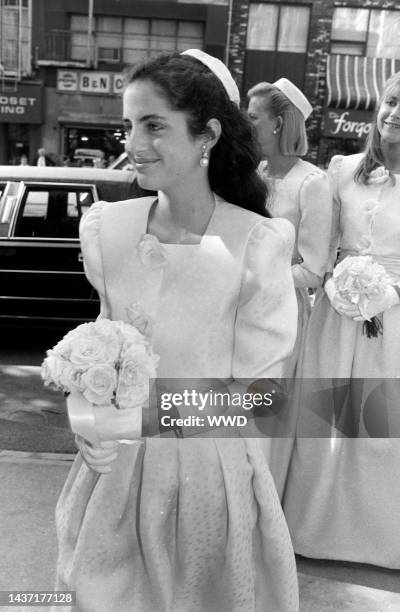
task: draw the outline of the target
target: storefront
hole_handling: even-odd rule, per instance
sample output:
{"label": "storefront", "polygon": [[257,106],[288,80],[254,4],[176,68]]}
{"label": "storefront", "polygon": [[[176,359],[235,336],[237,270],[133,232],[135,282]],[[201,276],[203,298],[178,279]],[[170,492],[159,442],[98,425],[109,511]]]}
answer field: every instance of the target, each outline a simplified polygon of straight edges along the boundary
{"label": "storefront", "polygon": [[36,151],[36,143],[38,127],[43,123],[43,85],[39,83],[23,83],[7,84],[6,81],[0,91],[0,164],[16,164],[20,163],[21,156],[25,155],[28,159],[32,159]]}
{"label": "storefront", "polygon": [[121,95],[123,82],[121,73],[88,71],[82,70],[61,70],[57,71],[56,106],[60,109],[57,118],[59,134],[59,144],[60,156],[64,163],[72,165],[93,165],[94,161],[103,160],[104,166],[117,157],[124,149],[124,134],[121,121],[122,109],[122,102]]}
{"label": "storefront", "polygon": [[323,119],[323,136],[320,143],[318,161],[319,165],[326,167],[333,155],[338,154],[346,155],[360,152],[364,147],[370,129],[375,107],[383,88],[385,81],[395,72],[400,70],[400,60],[381,58],[343,55],[330,55],[328,59],[327,72],[327,101]]}

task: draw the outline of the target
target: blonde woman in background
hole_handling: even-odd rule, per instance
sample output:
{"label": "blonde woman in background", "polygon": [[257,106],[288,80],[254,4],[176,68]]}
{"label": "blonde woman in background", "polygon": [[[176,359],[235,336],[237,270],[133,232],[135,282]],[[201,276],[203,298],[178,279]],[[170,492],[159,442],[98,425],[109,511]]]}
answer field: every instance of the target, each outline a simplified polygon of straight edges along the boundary
{"label": "blonde woman in background", "polygon": [[[312,439],[297,438],[295,445],[284,502],[285,511],[296,552],[307,557],[339,560],[372,564],[394,569],[400,569],[400,537],[398,514],[400,501],[400,389],[400,71],[386,83],[370,132],[365,152],[354,155],[333,157],[328,169],[333,186],[335,212],[332,233],[332,247],[328,272],[332,271],[339,248],[339,262],[350,256],[369,256],[384,267],[391,280],[383,294],[369,302],[368,315],[378,317],[380,332],[369,337],[357,305],[348,303],[337,292],[331,277],[318,292],[308,326],[300,371],[303,380],[300,426],[304,437],[319,436]],[[307,378],[322,387],[319,396],[311,392]],[[322,417],[316,422],[313,404]],[[310,424],[319,428],[311,431]]]}
{"label": "blonde woman in background", "polygon": [[[295,346],[290,358],[286,360],[284,376],[288,378],[294,377],[311,308],[308,289],[321,287],[328,257],[332,210],[332,199],[330,186],[326,174],[315,165],[300,158],[308,152],[308,146],[305,123],[312,111],[311,105],[301,91],[288,79],[282,78],[272,84],[261,82],[248,91],[249,100],[248,113],[256,129],[263,159],[260,171],[269,188],[269,194],[266,205],[271,216],[286,218],[295,226],[296,238],[292,261],[292,272],[298,303],[298,331]],[[297,413],[291,400],[287,406],[287,415],[282,415],[281,422],[285,424],[283,435],[290,436],[286,442],[280,439],[267,444],[267,453],[271,471],[275,479],[278,492],[282,497],[293,441]],[[289,382],[289,393],[294,392]]]}

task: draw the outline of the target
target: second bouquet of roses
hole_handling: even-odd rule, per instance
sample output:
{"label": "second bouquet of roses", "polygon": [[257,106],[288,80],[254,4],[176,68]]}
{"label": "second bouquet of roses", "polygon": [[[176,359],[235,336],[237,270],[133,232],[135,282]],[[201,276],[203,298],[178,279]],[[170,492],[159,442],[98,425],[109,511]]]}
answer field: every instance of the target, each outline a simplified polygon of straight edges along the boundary
{"label": "second bouquet of roses", "polygon": [[382,331],[382,324],[377,316],[371,316],[369,309],[370,304],[382,297],[387,289],[392,283],[391,279],[383,266],[378,263],[369,255],[362,255],[360,256],[348,256],[338,263],[333,272],[333,280],[335,287],[339,294],[349,302],[358,306],[361,315],[364,319],[363,330],[369,338],[376,337]]}
{"label": "second bouquet of roses", "polygon": [[[106,319],[98,319],[97,321],[80,325],[65,335],[63,339],[48,351],[42,366],[42,377],[46,385],[50,385],[67,394],[67,405],[72,430],[93,443],[105,440],[117,439],[121,437],[121,425],[116,428],[116,421],[129,423],[129,431],[134,430],[140,437],[142,409],[149,397],[150,379],[155,378],[158,358],[153,352],[147,338],[137,329],[131,325],[122,321],[113,321]],[[116,412],[129,411],[124,416]]]}

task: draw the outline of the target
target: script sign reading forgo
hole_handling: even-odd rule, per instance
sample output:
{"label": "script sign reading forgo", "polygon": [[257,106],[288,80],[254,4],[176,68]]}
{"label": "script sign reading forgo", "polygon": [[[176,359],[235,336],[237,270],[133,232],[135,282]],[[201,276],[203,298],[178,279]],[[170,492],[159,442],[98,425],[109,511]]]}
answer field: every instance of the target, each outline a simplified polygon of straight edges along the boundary
{"label": "script sign reading forgo", "polygon": [[43,88],[41,84],[21,84],[14,90],[4,89],[0,91],[0,122],[13,123],[21,123],[40,124],[43,120],[43,94],[42,96]]}
{"label": "script sign reading forgo", "polygon": [[370,130],[372,117],[372,113],[368,111],[362,111],[350,109],[333,109],[329,108],[325,110],[324,121],[324,136],[347,139],[351,138],[356,139],[364,139],[368,134]]}

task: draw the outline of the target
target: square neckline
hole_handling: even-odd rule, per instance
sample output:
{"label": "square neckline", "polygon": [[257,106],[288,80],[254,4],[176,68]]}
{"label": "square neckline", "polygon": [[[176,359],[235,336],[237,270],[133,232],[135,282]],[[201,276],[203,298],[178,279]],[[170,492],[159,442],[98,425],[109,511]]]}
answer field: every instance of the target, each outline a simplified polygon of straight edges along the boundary
{"label": "square neckline", "polygon": [[211,227],[213,223],[219,203],[216,194],[213,194],[214,198],[214,208],[210,217],[207,225],[204,232],[201,236],[200,241],[195,243],[189,243],[163,242],[154,234],[148,231],[149,227],[149,219],[152,208],[158,200],[158,197],[156,197],[150,202],[147,210],[147,214],[145,220],[145,229],[144,236],[150,236],[158,242],[161,246],[166,247],[199,247],[202,245],[203,241],[208,234]]}

